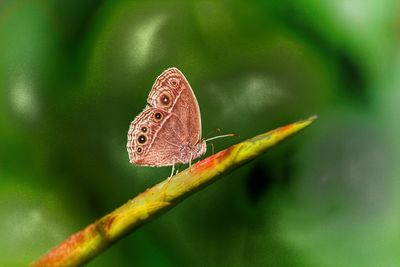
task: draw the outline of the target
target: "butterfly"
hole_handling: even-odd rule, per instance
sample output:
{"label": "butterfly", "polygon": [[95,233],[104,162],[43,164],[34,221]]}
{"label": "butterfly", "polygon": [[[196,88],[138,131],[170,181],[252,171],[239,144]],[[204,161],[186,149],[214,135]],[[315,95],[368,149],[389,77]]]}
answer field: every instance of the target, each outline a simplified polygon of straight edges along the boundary
{"label": "butterfly", "polygon": [[174,164],[183,164],[190,163],[195,159],[201,157],[206,151],[206,142],[201,137],[201,116],[199,106],[193,91],[187,80],[180,70],[176,68],[169,68],[160,74],[154,84],[149,94],[146,107],[131,123],[128,133],[128,138],[127,147],[130,163],[143,166],[172,166],[174,171]]}

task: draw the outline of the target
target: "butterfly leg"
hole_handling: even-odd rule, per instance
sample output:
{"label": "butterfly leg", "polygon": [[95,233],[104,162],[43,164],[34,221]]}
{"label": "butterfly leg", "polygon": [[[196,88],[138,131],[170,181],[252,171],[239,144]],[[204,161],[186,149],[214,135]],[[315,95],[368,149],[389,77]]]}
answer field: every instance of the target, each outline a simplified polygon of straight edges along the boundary
{"label": "butterfly leg", "polygon": [[193,153],[192,155],[191,153],[189,163],[189,169],[192,165],[193,157]]}
{"label": "butterfly leg", "polygon": [[174,169],[175,166],[173,161],[171,173],[168,179],[168,180],[174,175],[175,167]]}
{"label": "butterfly leg", "polygon": [[179,173],[181,164],[178,164],[177,167],[175,174],[175,175]]}

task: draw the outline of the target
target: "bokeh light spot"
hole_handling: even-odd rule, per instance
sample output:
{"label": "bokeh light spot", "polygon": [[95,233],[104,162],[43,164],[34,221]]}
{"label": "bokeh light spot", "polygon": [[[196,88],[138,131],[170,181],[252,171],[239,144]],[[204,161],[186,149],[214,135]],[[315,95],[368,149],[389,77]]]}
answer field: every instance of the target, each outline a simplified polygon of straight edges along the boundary
{"label": "bokeh light spot", "polygon": [[19,115],[25,118],[32,120],[36,119],[39,111],[38,103],[34,88],[32,81],[26,73],[22,73],[24,74],[17,75],[15,79],[11,84],[10,89],[10,102],[14,112]]}
{"label": "bokeh light spot", "polygon": [[158,15],[153,17],[152,17],[145,21],[136,28],[134,30],[131,36],[131,40],[128,47],[131,58],[130,60],[137,66],[142,66],[146,64],[150,56],[151,52],[154,47],[155,40],[158,32],[166,22],[166,15]]}

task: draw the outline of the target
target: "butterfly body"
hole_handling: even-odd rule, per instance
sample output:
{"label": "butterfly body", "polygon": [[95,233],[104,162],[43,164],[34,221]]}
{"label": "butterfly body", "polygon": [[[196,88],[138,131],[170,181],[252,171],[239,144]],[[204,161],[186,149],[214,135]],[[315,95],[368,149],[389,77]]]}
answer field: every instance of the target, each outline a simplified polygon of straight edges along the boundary
{"label": "butterfly body", "polygon": [[149,94],[146,107],[132,122],[128,134],[128,141],[127,146],[130,162],[137,165],[148,166],[169,166],[180,163],[184,164],[189,163],[202,155],[206,152],[206,144],[201,138],[201,120],[199,107],[195,96],[191,88],[184,75],[177,68],[171,68],[164,71],[156,80]]}

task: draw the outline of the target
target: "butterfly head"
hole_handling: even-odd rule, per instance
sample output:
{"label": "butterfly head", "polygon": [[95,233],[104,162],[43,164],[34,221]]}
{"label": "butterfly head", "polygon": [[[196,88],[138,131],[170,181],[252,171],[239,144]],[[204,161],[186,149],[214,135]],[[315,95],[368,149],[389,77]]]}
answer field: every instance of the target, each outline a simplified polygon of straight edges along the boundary
{"label": "butterfly head", "polygon": [[195,159],[202,156],[202,155],[206,153],[207,148],[206,146],[206,142],[204,141],[202,141],[198,143],[195,148],[194,152],[193,159]]}

